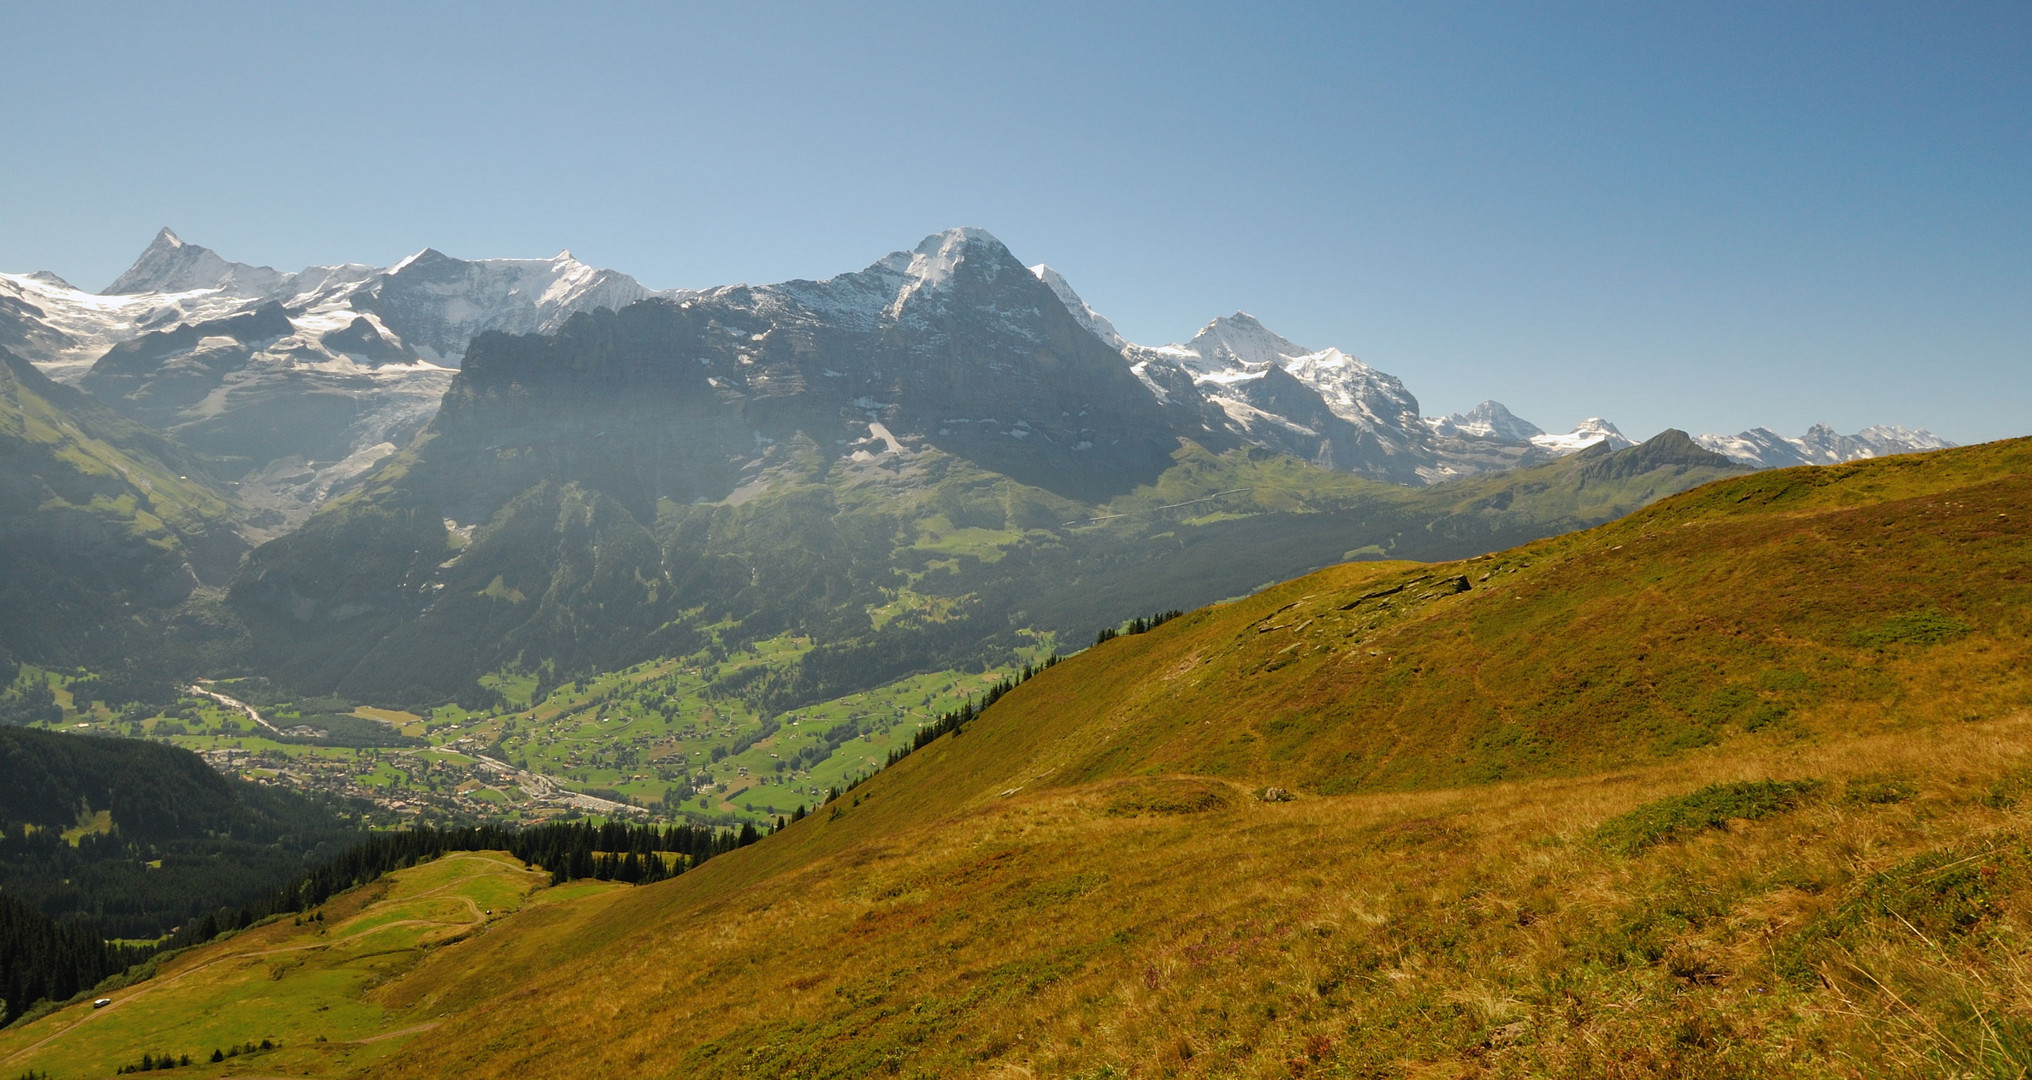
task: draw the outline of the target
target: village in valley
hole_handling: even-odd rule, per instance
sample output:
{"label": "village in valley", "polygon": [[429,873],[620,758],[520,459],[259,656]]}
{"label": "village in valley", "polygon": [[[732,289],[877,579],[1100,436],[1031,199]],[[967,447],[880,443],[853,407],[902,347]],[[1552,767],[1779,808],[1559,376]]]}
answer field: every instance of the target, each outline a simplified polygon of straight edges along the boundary
{"label": "village in valley", "polygon": [[261,680],[225,680],[187,685],[173,706],[112,712],[104,703],[78,700],[62,673],[44,673],[63,712],[62,730],[158,739],[191,749],[222,774],[301,791],[372,803],[389,823],[533,822],[581,816],[618,820],[766,823],[824,802],[829,793],[879,769],[892,749],[908,746],[919,727],[981,695],[1016,668],[918,675],[869,691],[774,715],[762,715],[737,698],[712,692],[714,679],[745,664],[779,662],[801,643],[773,642],[713,665],[694,658],[661,660],[539,691],[534,677],[499,676],[488,680],[503,706],[483,711],[444,704],[424,714],[327,699],[274,700]]}

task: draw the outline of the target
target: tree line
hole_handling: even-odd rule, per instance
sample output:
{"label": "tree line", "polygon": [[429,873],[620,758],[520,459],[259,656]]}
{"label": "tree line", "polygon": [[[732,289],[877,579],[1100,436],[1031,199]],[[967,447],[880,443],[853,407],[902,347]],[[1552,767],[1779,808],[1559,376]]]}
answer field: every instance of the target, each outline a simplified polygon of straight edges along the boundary
{"label": "tree line", "polygon": [[488,825],[453,828],[424,828],[372,835],[252,903],[221,909],[184,924],[155,944],[133,946],[106,941],[77,920],[58,921],[0,891],[0,1025],[13,1022],[38,1001],[65,1001],[157,953],[198,945],[280,915],[307,912],[340,892],[371,882],[384,874],[458,851],[506,851],[530,866],[549,870],[553,885],[583,878],[645,884],[675,876],[714,857],[758,841],[766,832],[749,823],[737,830],[685,824],[663,826],[621,823],[566,822],[527,827]]}
{"label": "tree line", "polygon": [[0,891],[0,1024],[13,1022],[36,1001],[64,1001],[147,957],[154,948],[111,943],[76,922],[58,922],[26,903]]}
{"label": "tree line", "polygon": [[1102,628],[1096,636],[1095,645],[1101,645],[1120,636],[1134,635],[1146,633],[1171,620],[1185,614],[1180,610],[1175,609],[1146,616],[1139,616],[1131,619],[1127,624]]}

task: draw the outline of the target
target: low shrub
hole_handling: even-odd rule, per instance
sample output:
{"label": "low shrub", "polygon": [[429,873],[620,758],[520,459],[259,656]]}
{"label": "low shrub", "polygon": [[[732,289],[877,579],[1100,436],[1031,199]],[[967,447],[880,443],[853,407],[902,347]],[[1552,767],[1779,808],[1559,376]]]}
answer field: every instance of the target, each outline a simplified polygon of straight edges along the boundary
{"label": "low shrub", "polygon": [[1594,843],[1618,855],[1633,856],[1655,845],[1706,830],[1724,828],[1730,819],[1756,820],[1795,808],[1822,785],[1818,780],[1775,781],[1766,780],[1715,784],[1687,794],[1654,801],[1603,823],[1594,831]]}

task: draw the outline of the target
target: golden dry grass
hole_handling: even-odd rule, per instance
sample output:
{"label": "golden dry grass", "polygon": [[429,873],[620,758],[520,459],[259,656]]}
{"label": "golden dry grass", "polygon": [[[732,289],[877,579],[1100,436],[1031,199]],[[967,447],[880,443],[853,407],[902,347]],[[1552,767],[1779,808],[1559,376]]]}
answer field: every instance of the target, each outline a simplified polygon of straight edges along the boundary
{"label": "golden dry grass", "polygon": [[[417,977],[454,977],[470,1007],[374,1074],[503,1076],[555,1070],[602,1076],[1115,1075],[1612,1075],[1919,1076],[1956,1066],[2003,1076],[2031,1015],[2018,940],[2032,911],[2024,813],[1985,804],[1992,789],[2024,770],[2032,717],[1944,728],[1924,741],[1897,733],[1656,766],[1607,777],[1506,784],[1476,790],[1343,796],[1268,805],[1231,786],[1225,805],[1197,812],[1123,812],[1173,783],[1189,790],[1174,806],[1204,806],[1202,778],[1119,780],[1018,794],[913,830],[870,836],[777,875],[748,875],[767,843],[668,884],[634,890],[550,946],[565,963],[505,979],[449,949]],[[1589,843],[1594,827],[1651,799],[1719,781],[1766,776],[1824,779],[1825,793],[1794,812],[1624,858]],[[1989,862],[1983,916],[1950,941],[1907,929],[1904,914],[1853,916],[1873,878],[1942,849]],[[1918,792],[1905,802],[1852,805],[1840,795],[1852,777],[1911,776]],[[842,819],[803,822],[804,832],[840,831],[883,799],[880,791]],[[1840,940],[1812,936],[1847,918]]]}
{"label": "golden dry grass", "polygon": [[[1761,474],[1697,489],[1613,525],[1463,564],[1344,566],[1093,649],[1025,684],[957,735],[940,739],[786,831],[662,884],[590,895],[545,894],[492,933],[445,947],[359,999],[401,1015],[445,1015],[442,1026],[349,1069],[366,1076],[818,1077],[2021,1076],[2032,1058],[2032,990],[2023,956],[2032,920],[2032,685],[2027,682],[2032,440],[1858,466]],[[1605,841],[1604,824],[1711,785],[1764,779],[1819,782],[1796,807],[1636,845]],[[1292,803],[1258,799],[1268,784],[1298,791]]]}

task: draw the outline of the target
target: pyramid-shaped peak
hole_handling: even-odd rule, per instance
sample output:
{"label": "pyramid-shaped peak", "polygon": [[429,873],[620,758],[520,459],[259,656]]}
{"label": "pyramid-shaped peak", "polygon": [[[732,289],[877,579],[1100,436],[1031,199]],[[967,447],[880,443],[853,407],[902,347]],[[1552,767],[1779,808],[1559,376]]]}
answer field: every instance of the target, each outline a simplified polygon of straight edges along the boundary
{"label": "pyramid-shaped peak", "polygon": [[413,269],[430,267],[458,261],[433,247],[427,247],[393,264],[386,272],[391,276]]}
{"label": "pyramid-shaped peak", "polygon": [[877,267],[900,275],[904,280],[886,309],[887,316],[896,317],[909,305],[946,295],[949,284],[957,278],[990,282],[997,281],[1006,265],[1022,270],[1005,245],[985,230],[974,228],[952,228],[928,235],[912,252],[897,252],[878,262]]}
{"label": "pyramid-shaped peak", "polygon": [[1538,426],[1517,416],[1501,403],[1493,400],[1485,400],[1466,413],[1453,415],[1445,419],[1456,429],[1467,434],[1524,441],[1545,433]]}
{"label": "pyramid-shaped peak", "polygon": [[1315,351],[1290,341],[1268,329],[1255,317],[1244,311],[1237,311],[1232,315],[1214,319],[1204,326],[1185,346],[1199,356],[1202,366],[1258,366],[1282,358],[1308,355]]}
{"label": "pyramid-shaped peak", "polygon": [[157,234],[131,267],[103,291],[107,294],[170,293],[209,289],[225,289],[251,297],[260,295],[280,281],[281,275],[269,268],[229,262],[207,248],[185,242],[166,225]]}

